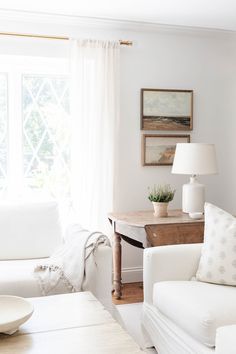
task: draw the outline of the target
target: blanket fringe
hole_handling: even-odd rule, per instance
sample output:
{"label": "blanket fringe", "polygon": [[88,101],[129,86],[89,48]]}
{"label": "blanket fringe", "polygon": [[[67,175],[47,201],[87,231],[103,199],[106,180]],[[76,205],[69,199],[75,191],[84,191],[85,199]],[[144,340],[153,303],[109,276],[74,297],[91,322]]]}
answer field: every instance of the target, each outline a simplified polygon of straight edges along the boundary
{"label": "blanket fringe", "polygon": [[49,270],[51,272],[57,272],[59,275],[58,280],[54,286],[52,287],[47,291],[45,288],[45,284],[41,276],[37,276],[37,278],[42,295],[45,296],[49,295],[56,287],[60,281],[61,280],[67,289],[69,293],[77,292],[78,290],[73,286],[69,280],[65,275],[63,269],[58,266],[54,265],[37,265],[35,269],[35,274],[38,275],[37,273],[43,271]]}

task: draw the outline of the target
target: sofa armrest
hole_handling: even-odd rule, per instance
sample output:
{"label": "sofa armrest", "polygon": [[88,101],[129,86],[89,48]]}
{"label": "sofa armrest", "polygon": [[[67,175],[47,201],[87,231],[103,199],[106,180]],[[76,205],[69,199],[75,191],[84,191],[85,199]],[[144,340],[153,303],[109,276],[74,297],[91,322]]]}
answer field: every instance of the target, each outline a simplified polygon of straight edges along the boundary
{"label": "sofa armrest", "polygon": [[[80,261],[84,262],[85,269],[84,270],[84,277],[82,287],[82,291],[90,291],[108,310],[112,310],[112,249],[110,245],[109,239],[105,237],[104,242],[98,243],[91,254],[91,249],[90,248],[86,254],[90,254],[91,255]],[[76,238],[80,236],[80,232],[84,232],[89,234],[90,232],[84,229],[79,223],[74,223],[67,226],[64,239],[66,242],[70,242],[70,239]],[[96,243],[97,237],[100,236],[99,232],[95,232],[91,239],[86,244]]]}
{"label": "sofa armrest", "polygon": [[236,342],[236,325],[231,325],[229,326],[219,327],[216,332],[216,347],[215,354],[235,354]]}
{"label": "sofa armrest", "polygon": [[100,302],[110,311],[112,310],[112,251],[111,247],[106,245],[99,245],[93,257],[89,257],[86,261],[85,270],[85,278],[83,284],[83,291],[91,291]]}
{"label": "sofa armrest", "polygon": [[170,280],[190,280],[196,273],[199,262],[201,251],[202,244],[183,244],[179,245],[162,246],[149,248],[144,250],[144,272],[143,276],[144,280],[144,302],[152,303],[153,286],[155,282]]}

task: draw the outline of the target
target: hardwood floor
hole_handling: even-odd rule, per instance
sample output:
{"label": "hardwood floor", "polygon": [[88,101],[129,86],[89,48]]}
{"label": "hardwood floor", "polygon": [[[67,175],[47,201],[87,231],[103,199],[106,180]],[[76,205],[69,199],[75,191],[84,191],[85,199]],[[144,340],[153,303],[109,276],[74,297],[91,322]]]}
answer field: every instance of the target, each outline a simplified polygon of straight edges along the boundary
{"label": "hardwood floor", "polygon": [[128,304],[140,302],[144,301],[143,300],[143,283],[141,282],[137,282],[139,283],[129,283],[123,284],[122,289],[122,298],[119,300],[115,299],[114,295],[112,298],[115,305]]}

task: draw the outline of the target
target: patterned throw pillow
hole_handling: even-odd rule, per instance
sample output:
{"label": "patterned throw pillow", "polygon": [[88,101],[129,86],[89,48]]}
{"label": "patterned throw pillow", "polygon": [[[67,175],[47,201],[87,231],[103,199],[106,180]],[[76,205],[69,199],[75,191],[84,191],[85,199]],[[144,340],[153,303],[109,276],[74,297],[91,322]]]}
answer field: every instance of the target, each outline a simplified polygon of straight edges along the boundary
{"label": "patterned throw pillow", "polygon": [[209,203],[205,203],[205,219],[204,242],[199,265],[196,275],[196,279],[200,281],[218,284],[232,285],[236,287],[236,218],[223,210]]}

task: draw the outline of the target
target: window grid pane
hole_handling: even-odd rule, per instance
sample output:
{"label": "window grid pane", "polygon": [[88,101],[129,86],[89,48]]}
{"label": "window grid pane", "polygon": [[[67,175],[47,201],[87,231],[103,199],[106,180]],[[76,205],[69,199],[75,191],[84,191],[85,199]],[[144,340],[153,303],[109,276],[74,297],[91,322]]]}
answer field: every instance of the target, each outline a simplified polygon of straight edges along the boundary
{"label": "window grid pane", "polygon": [[34,189],[44,189],[51,193],[52,196],[59,198],[65,198],[69,196],[70,192],[70,174],[69,170],[70,160],[70,152],[69,148],[70,144],[69,91],[68,87],[69,81],[67,77],[58,76],[40,75],[23,75],[22,86],[23,130],[23,147],[24,169],[24,175],[27,186]]}

